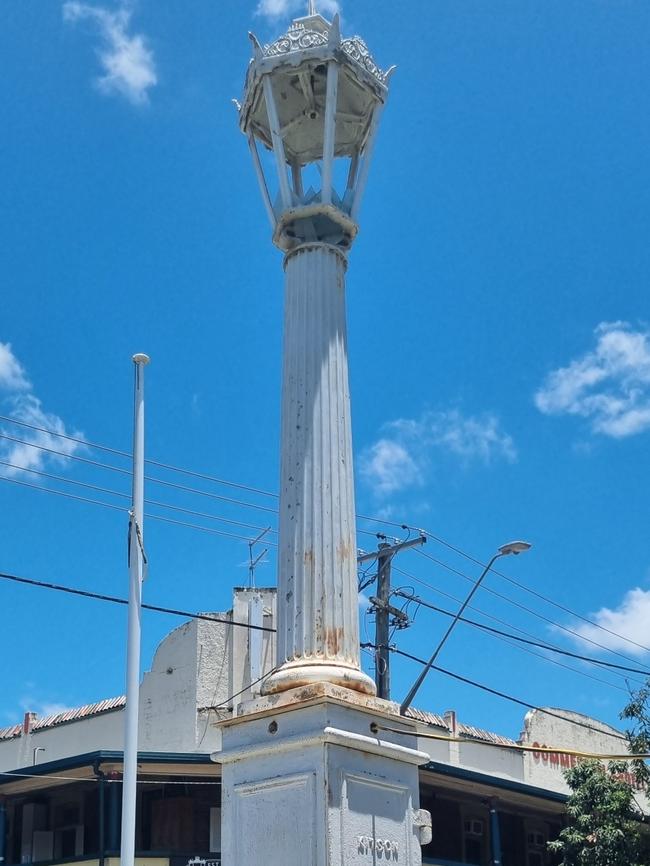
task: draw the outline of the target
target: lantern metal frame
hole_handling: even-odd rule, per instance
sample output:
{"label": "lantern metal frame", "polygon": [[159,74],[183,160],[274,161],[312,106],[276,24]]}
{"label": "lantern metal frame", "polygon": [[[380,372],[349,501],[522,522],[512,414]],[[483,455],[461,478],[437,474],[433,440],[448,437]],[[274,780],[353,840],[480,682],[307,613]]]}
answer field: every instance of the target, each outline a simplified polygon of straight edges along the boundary
{"label": "lantern metal frame", "polygon": [[[253,57],[248,68],[242,104],[237,103],[241,129],[247,138],[266,211],[273,230],[273,242],[287,253],[304,243],[319,242],[329,243],[345,252],[350,248],[358,230],[357,220],[365,188],[382,111],[388,95],[388,83],[394,67],[385,72],[380,69],[360,36],[342,39],[338,14],[331,23],[319,14],[311,14],[293,22],[286,34],[264,47],[252,33]],[[259,145],[273,153],[278,183],[278,195],[272,198],[259,150]],[[321,172],[321,190],[303,188],[303,168],[319,163]],[[350,159],[345,190],[339,195],[334,184],[335,159]]]}

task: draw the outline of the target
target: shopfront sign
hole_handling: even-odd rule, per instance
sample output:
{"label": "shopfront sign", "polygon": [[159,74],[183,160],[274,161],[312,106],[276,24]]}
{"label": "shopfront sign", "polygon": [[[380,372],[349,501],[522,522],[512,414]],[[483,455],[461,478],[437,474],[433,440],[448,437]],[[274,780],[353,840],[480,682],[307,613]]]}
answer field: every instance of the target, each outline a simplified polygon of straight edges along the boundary
{"label": "shopfront sign", "polygon": [[180,856],[170,857],[169,866],[221,866],[221,857],[212,853],[207,854],[198,854],[187,856]]}

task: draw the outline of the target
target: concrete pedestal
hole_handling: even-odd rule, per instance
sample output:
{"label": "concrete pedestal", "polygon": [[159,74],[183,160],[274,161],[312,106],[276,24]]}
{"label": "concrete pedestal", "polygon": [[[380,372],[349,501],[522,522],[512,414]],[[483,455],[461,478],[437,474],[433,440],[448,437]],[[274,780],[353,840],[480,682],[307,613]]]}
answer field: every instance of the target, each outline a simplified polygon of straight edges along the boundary
{"label": "concrete pedestal", "polygon": [[[357,864],[394,864],[421,866],[421,838],[428,817],[419,811],[418,765],[425,763],[429,757],[415,748],[414,725],[398,717],[393,704],[325,683],[321,683],[263,698],[239,709],[245,714],[223,723],[223,751],[213,757],[222,764],[222,866],[353,866]],[[371,732],[372,722],[406,730],[407,736]]]}

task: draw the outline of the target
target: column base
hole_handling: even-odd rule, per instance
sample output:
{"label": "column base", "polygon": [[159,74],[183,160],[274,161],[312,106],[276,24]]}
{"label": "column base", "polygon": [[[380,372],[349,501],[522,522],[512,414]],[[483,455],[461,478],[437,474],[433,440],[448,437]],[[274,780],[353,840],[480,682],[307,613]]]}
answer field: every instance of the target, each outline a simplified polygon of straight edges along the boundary
{"label": "column base", "polygon": [[[222,722],[223,749],[211,758],[222,765],[222,866],[342,866],[421,866],[421,845],[429,840],[422,830],[430,825],[430,818],[419,810],[419,769],[430,757],[417,749],[416,723],[394,716],[397,708],[385,702],[325,685],[296,689],[290,702],[289,694],[258,700],[250,713]],[[398,724],[403,733],[373,733],[374,724]]]}
{"label": "column base", "polygon": [[376,688],[372,679],[357,667],[338,664],[334,663],[330,660],[307,662],[303,659],[295,662],[288,662],[283,665],[274,673],[263,682],[261,691],[263,695],[270,695],[296,688],[322,683],[328,683],[370,696],[376,695]]}

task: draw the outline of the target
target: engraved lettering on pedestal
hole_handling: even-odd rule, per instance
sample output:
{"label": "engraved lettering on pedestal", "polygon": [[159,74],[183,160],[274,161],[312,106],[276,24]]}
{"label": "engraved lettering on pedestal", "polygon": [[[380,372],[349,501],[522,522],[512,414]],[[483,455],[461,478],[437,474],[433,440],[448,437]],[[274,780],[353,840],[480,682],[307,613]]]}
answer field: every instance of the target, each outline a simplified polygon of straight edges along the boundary
{"label": "engraved lettering on pedestal", "polygon": [[386,839],[378,839],[368,836],[357,836],[357,849],[359,853],[368,855],[377,854],[377,861],[382,860],[389,862],[395,862],[399,861],[399,843]]}
{"label": "engraved lettering on pedestal", "polygon": [[411,863],[411,853],[410,841],[413,834],[411,827],[412,803],[409,789],[405,787],[367,776],[349,774],[343,771],[342,778],[343,808],[341,814],[341,838],[349,840],[341,847],[340,866],[353,866],[358,863],[370,866],[397,866],[401,863]]}

